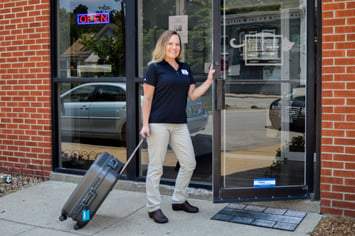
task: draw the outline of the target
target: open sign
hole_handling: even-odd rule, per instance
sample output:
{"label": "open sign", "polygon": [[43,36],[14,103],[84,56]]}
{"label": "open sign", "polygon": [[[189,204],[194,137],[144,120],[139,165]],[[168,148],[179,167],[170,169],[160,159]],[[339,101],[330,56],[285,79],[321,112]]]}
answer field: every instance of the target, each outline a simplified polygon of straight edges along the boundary
{"label": "open sign", "polygon": [[76,21],[78,25],[95,24],[105,24],[109,23],[110,20],[109,13],[89,13],[85,14],[78,14],[76,18]]}

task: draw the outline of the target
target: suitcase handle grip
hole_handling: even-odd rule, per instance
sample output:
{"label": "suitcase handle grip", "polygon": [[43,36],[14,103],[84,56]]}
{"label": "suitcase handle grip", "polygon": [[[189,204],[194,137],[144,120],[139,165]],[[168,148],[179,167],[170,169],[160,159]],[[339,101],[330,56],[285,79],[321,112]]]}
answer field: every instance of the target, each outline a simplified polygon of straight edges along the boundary
{"label": "suitcase handle grip", "polygon": [[90,191],[88,191],[86,195],[81,202],[81,205],[85,207],[87,207],[91,205],[92,201],[96,198],[97,194],[92,188]]}

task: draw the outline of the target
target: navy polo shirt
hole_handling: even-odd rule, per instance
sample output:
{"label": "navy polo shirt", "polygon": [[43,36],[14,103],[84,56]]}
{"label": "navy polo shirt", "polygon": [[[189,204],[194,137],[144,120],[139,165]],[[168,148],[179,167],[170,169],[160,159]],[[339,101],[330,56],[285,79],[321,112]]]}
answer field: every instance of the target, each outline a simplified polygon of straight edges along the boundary
{"label": "navy polo shirt", "polygon": [[144,82],[155,87],[150,115],[149,119],[149,123],[187,123],[187,119],[186,108],[188,92],[190,85],[196,83],[192,75],[190,67],[186,63],[178,62],[179,66],[178,70],[176,70],[167,62],[164,59],[162,62],[149,64],[144,77]]}

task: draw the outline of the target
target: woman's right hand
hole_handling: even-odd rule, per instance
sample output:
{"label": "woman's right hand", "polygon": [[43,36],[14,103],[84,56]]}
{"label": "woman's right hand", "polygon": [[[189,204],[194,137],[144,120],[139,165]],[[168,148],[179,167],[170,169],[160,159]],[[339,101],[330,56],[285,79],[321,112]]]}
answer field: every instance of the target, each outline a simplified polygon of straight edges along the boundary
{"label": "woman's right hand", "polygon": [[140,132],[140,135],[147,138],[150,136],[150,131],[149,126],[143,126]]}

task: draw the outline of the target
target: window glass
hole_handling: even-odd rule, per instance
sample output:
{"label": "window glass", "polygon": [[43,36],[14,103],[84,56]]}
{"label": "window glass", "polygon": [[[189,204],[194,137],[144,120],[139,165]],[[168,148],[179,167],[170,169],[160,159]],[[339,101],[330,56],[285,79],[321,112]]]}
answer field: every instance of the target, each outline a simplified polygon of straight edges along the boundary
{"label": "window glass", "polygon": [[97,91],[96,98],[95,96],[94,101],[117,102],[115,101],[125,101],[125,92],[122,88],[111,86],[100,86]]}
{"label": "window glass", "polygon": [[80,83],[72,82],[70,83],[59,83],[59,90],[61,93],[59,101],[59,111],[60,145],[61,153],[59,166],[63,168],[80,169],[88,169],[95,159],[103,152],[107,152],[118,158],[121,162],[125,162],[126,156],[126,86],[125,82],[108,82]]}
{"label": "window glass", "polygon": [[[223,46],[222,59],[221,63],[223,72],[226,79],[235,81],[242,80],[287,81],[292,81],[301,86],[305,85],[306,46],[305,42],[305,6],[302,1],[294,0],[276,0],[258,1],[251,4],[241,0],[226,1],[223,13],[223,36],[221,39]],[[273,88],[267,87],[263,93],[270,93],[273,89],[277,92],[278,86],[274,86]],[[252,87],[246,92],[252,92],[256,88]],[[284,95],[291,91],[284,91]]]}
{"label": "window glass", "polygon": [[[176,30],[182,37],[182,60],[189,64],[192,71],[198,87],[206,78],[212,55],[212,47],[211,43],[212,37],[212,4],[211,0],[190,1],[180,0],[173,1],[167,0],[140,0],[138,7],[138,40],[138,60],[139,64],[138,71],[140,77],[143,77],[145,71],[148,63],[151,60],[153,51],[158,38],[163,31],[170,29]],[[194,148],[197,164],[197,166],[192,177],[192,181],[197,182],[211,183],[212,179],[212,120],[212,89],[209,89],[203,96],[193,101],[188,99],[186,108],[187,116],[187,123]],[[175,179],[180,166],[174,153],[169,146],[164,162],[162,179]],[[144,176],[147,170],[148,154],[146,146],[143,146],[141,153],[140,168],[140,175]]]}
{"label": "window glass", "polygon": [[89,98],[93,96],[93,91],[94,93],[95,86],[87,86],[76,90],[71,93],[66,94],[62,99],[62,100],[64,103],[71,102],[83,102],[88,101]]}
{"label": "window glass", "polygon": [[248,2],[241,0],[224,1],[221,25],[221,67],[226,91],[224,95],[225,107],[222,112],[222,134],[221,175],[224,189],[250,188],[260,187],[261,182],[263,188],[304,185],[305,179],[306,154],[305,150],[306,126],[306,68],[307,55],[306,44],[306,6],[302,1],[294,0],[271,0]]}
{"label": "window glass", "polygon": [[[190,66],[196,79],[202,76],[205,80],[206,72],[206,68],[211,60],[211,39],[212,29],[211,24],[212,20],[211,7],[212,5],[210,0],[192,1],[188,1],[178,0],[174,1],[166,0],[143,0],[139,6],[142,10],[138,20],[140,29],[139,32],[139,76],[143,77],[147,64],[152,59],[152,52],[159,37],[162,32],[172,28],[186,37],[182,36],[182,51],[183,49],[182,61],[187,62]],[[187,29],[186,33],[180,32],[178,27],[181,22],[181,29],[186,25]]]}
{"label": "window glass", "polygon": [[125,31],[124,24],[125,20],[124,1],[114,0],[102,0],[98,1],[86,0],[77,1],[71,0],[59,0],[58,25],[58,61],[59,71],[58,77],[64,78],[87,77],[102,77],[125,76]]}

